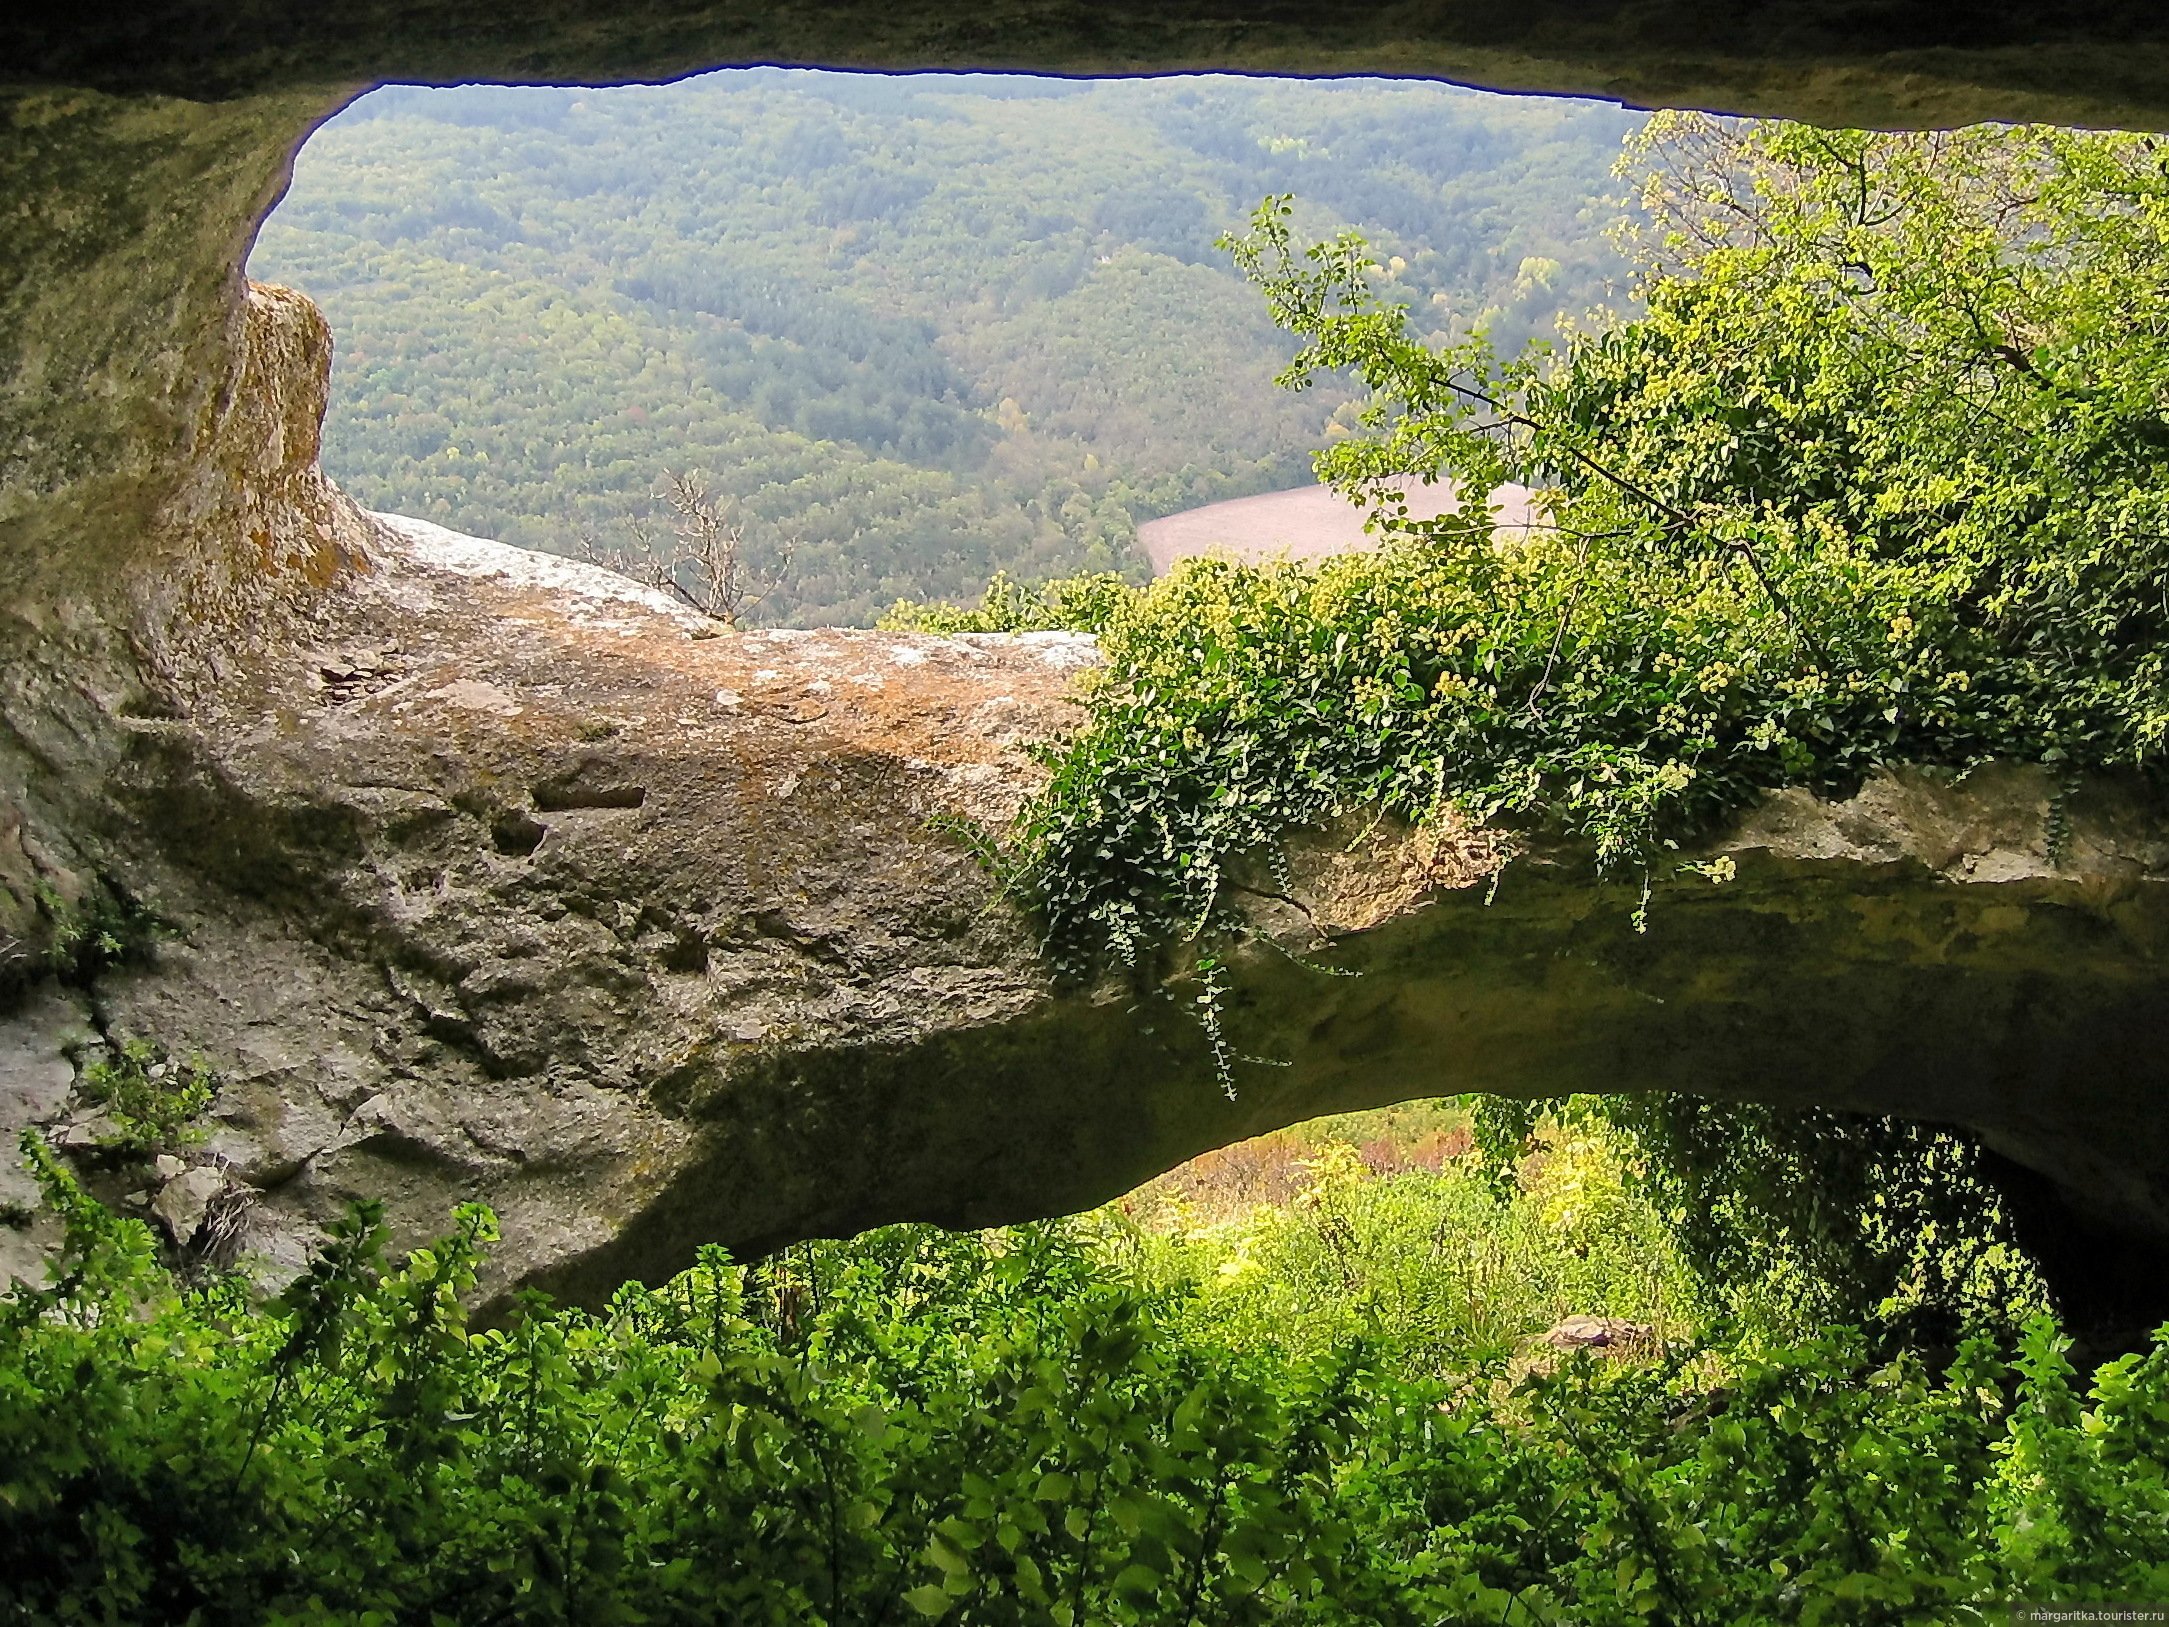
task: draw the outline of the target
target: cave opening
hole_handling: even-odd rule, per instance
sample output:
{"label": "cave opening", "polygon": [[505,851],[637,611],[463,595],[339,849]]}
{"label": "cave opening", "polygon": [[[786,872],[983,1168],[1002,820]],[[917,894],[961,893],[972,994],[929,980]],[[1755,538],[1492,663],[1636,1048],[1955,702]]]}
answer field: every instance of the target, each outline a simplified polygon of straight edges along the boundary
{"label": "cave opening", "polygon": [[[5,521],[8,843],[0,848],[11,965],[103,953],[97,923],[159,914],[198,923],[193,993],[118,956],[111,1008],[125,1023],[172,1017],[186,1043],[238,1051],[284,998],[353,1017],[293,1119],[297,1211],[335,1203],[335,1164],[456,1169],[540,1214],[573,1186],[554,1157],[515,1158],[416,1083],[441,1063],[497,1085],[562,1065],[577,1091],[654,1083],[661,1117],[571,1158],[620,1198],[654,1159],[707,1168],[706,1093],[783,1088],[772,1012],[730,1013],[731,1051],[621,1048],[592,1030],[598,986],[678,1029],[686,978],[748,955],[782,955],[850,1007],[840,899],[866,893],[866,854],[905,853],[913,907],[953,938],[983,929],[977,885],[925,841],[925,818],[1003,816],[1027,789],[1000,754],[1055,730],[1085,656],[1076,642],[990,656],[966,685],[921,642],[699,638],[677,621],[638,671],[626,651],[652,602],[580,594],[440,532],[411,548],[348,501],[316,467],[327,337],[308,301],[239,286],[242,257],[325,294],[420,316],[442,272],[444,326],[411,343],[345,318],[328,458],[367,500],[562,553],[637,523],[658,482],[645,445],[703,390],[732,422],[702,443],[774,585],[751,620],[867,623],[895,596],[966,596],[995,569],[1150,568],[1131,541],[1147,527],[1280,480],[1336,421],[1323,396],[1164,394],[1135,430],[1188,447],[1173,470],[1078,431],[1174,362],[1221,363],[1180,321],[1113,344],[1132,289],[1203,291],[1223,337],[1260,318],[1203,245],[1261,190],[1319,180],[1320,222],[1371,228],[1393,285],[1439,318],[1537,326],[1600,270],[1547,240],[1615,107],[1488,100],[1435,82],[835,78],[769,67],[641,91],[576,84],[758,58],[882,67],[1442,73],[1494,84],[1911,128],[2031,114],[2142,126],[2156,118],[2147,42],[2014,13],[1952,53],[1849,21],[1772,40],[1700,16],[1684,31],[1581,18],[1563,35],[1541,6],[1517,24],[1543,47],[1381,35],[1379,19],[1262,20],[1239,41],[1195,13],[1128,17],[1120,56],[1074,30],[935,40],[927,12],[824,14],[770,45],[627,17],[578,35],[531,16],[370,43],[311,22],[243,51],[223,32],[148,57],[92,23],[21,39],[7,150],[39,228],[10,234]],[[1832,866],[1914,863],[1931,883],[1857,944],[1851,902],[1755,907],[1698,940],[1761,998],[1727,989],[1715,1038],[1634,1008],[1690,976],[1683,956],[1616,999],[1621,946],[1558,915],[1498,947],[1521,964],[1572,963],[1542,1022],[1588,1021],[1603,1040],[1514,1030],[1493,1005],[1463,1020],[1531,1053],[1513,1087],[1536,1093],[1655,1037],[1619,1080],[1697,1068],[1735,1088],[1771,1048],[1760,1022],[1852,1061],[1841,1083],[1783,1061],[1773,1090],[1973,1124],[2116,1231],[2159,1232],[2156,1132],[2133,1105],[2151,1068],[2132,1036],[2147,1002],[2147,856],[2112,789],[2085,881],[2026,868],[2069,833],[2062,793],[2017,778],[1994,790],[1904,786],[1782,833],[1767,900]],[[664,128],[734,131],[706,176],[794,224],[720,265],[691,213],[701,176],[645,180],[597,147],[621,97]],[[1355,1054],[1421,1096],[1443,1019],[1307,990],[1288,997],[1290,1045],[1345,1087]],[[1167,1057],[1093,1031],[1153,1150],[1110,1149],[1083,1193],[1294,1113],[1288,1102],[1153,1121],[1146,1081]],[[961,952],[928,951],[970,1027],[1017,1011],[1022,933]],[[776,1202],[719,1198],[692,1231],[757,1239],[829,1222],[833,1194],[800,1187]],[[429,179],[312,192],[311,169],[349,137],[357,176],[370,138],[430,148]],[[1517,123],[1543,161],[1488,169],[1457,214],[1440,185],[1439,131],[1482,158],[1485,126]],[[1942,986],[1943,957],[2004,933],[2053,946],[2052,965],[1980,951],[1995,987],[1983,1002]],[[1003,199],[955,189],[973,132],[1040,167]],[[1977,872],[2058,893],[2055,907],[1951,906],[1932,886]],[[610,231],[657,210],[692,263],[621,264]],[[599,1285],[624,1205],[506,1276],[593,1258]],[[868,1006],[829,1032],[905,1055],[927,1036]],[[209,968],[219,957],[300,968],[218,1008]],[[872,1208],[933,1215],[940,1196],[867,1160]],[[883,818],[840,837],[804,797],[848,785]],[[302,159],[293,217],[263,224],[304,134],[353,101]],[[569,512],[521,497],[537,470],[578,472]],[[1026,358],[1005,377],[975,345],[1004,324]],[[463,78],[561,82],[505,91],[368,85]],[[1029,1208],[1043,1171],[1018,1170],[986,1210]],[[821,550],[842,533],[882,543],[876,571]],[[718,851],[718,826],[783,834],[776,850]],[[1826,944],[1836,975],[1804,981],[1788,942]],[[522,150],[565,183],[516,197]],[[947,237],[908,253],[902,226],[931,213]],[[1081,188],[1059,161],[1081,155],[1120,184]],[[1220,213],[1200,228],[1166,209],[1182,192]],[[1351,116],[1363,98],[1406,101],[1405,118]],[[944,309],[910,309],[901,283],[943,290]],[[1275,95],[1314,99],[1302,118],[1258,111]],[[1067,1120],[1053,1143],[1072,1149],[1102,1132]],[[886,692],[862,717],[838,693]],[[508,923],[541,899],[539,935]]]}
{"label": "cave opening", "polygon": [[[723,61],[1402,72],[1911,129],[2030,117],[2144,128],[2164,118],[2161,18],[2142,7],[1513,6],[956,8],[926,0],[772,9],[443,0],[382,15],[175,0],[152,29],[128,6],[0,20],[0,175],[16,208],[0,271],[0,1106],[50,1133],[63,1162],[0,1188],[6,1269],[59,1246],[83,1179],[119,1216],[9,1334],[1,1596],[34,1617],[243,1607],[281,1615],[604,1613],[783,1620],[1763,1619],[1883,1602],[1940,1621],[2160,1591],[2165,1360],[2072,1371],[2158,1312],[2169,1173],[2159,1040],[2169,811],[2143,775],[2014,760],[1960,776],[1894,763],[1775,788],[1657,876],[1592,878],[1586,852],[1538,843],[1511,864],[1464,831],[1364,819],[1242,874],[1255,953],[1178,968],[1160,990],[1062,984],[969,838],[1023,807],[1097,657],[1077,633],[712,627],[539,554],[370,516],[317,468],[329,335],[308,300],[238,275],[303,132],[377,80],[658,78]],[[734,315],[659,304],[478,182],[412,188],[362,225],[407,258],[362,292],[422,312],[425,249],[523,381],[602,357],[656,389],[562,391],[573,434],[469,373],[457,345],[349,350],[378,373],[333,417],[332,471],[367,489],[372,435],[407,436],[368,507],[419,508],[462,532],[633,527],[657,477],[633,457],[581,460],[583,509],[526,513],[514,477],[582,446],[646,435],[700,385],[766,436],[706,478],[753,498],[779,591],[748,620],[855,622],[1004,562],[1116,566],[1132,532],[1278,477],[1263,441],[1162,488],[1063,421],[1064,328],[1006,384],[934,313],[878,296],[888,226],[936,205],[893,138],[862,192],[850,110],[767,73],[823,231],[739,268]],[[1954,1124],[2059,1283],[2078,1353],[2037,1322],[2014,1361],[1911,1327],[1902,1356],[1835,1330],[1802,1351],[1674,1347],[1652,1221],[1602,1123],[1542,1118],[1500,1203],[1443,1120],[1395,1135],[1303,1129],[1259,1155],[1256,1133],[1453,1089],[1630,1097],[1681,1086],[1741,1108],[1840,1116],[1905,1152],[1918,1125]],[[1054,190],[1030,204],[1068,261],[957,286],[999,326],[1114,285],[1201,282],[1195,242]],[[876,577],[818,557],[809,516],[908,541],[900,503],[986,518],[973,547]],[[2027,422],[2111,424],[2128,469],[2159,452],[2158,396],[2141,389]],[[1346,156],[1276,121],[1238,148],[1245,182]],[[328,1234],[338,1244],[291,1299],[251,1304],[217,1272],[247,1251],[290,1278]],[[787,267],[817,270],[819,333],[741,314]],[[2094,335],[2148,326],[2158,254],[2098,304]],[[2056,370],[2016,340],[1950,371],[2025,391]],[[1164,420],[1209,450],[1257,404],[1182,399]],[[1026,88],[1006,116],[1042,132],[1104,92]],[[480,150],[507,132],[401,110],[398,90],[355,126],[437,123]],[[615,220],[627,173],[596,161],[567,200]],[[1123,1227],[1121,1188],[1179,1165],[1145,1201],[1189,1219]],[[1831,1207],[1848,1192],[1796,1159],[1766,1181]],[[768,392],[781,364],[839,381],[821,401]],[[1545,621],[1523,698],[1559,705]],[[528,249],[588,281],[513,288]],[[1741,1148],[1718,1114],[1694,1143],[1721,1171]],[[1016,1221],[1099,1208],[1097,1236]],[[892,358],[921,384],[894,398],[864,387]],[[2084,686],[2012,712],[2022,734]],[[604,1312],[540,1310],[534,1285]]]}
{"label": "cave opening", "polygon": [[[1294,194],[1306,237],[1358,231],[1376,252],[1380,295],[1418,312],[1417,336],[1440,345],[1482,328],[1507,348],[1635,296],[1606,224],[1625,207],[1612,161],[1643,116],[1606,104],[1494,95],[1431,82],[1209,76],[1088,80],[974,74],[873,75],[766,68],[726,70],[661,87],[380,87],[316,130],[250,253],[251,276],[300,288],[329,313],[337,342],[322,452],[327,471],[367,507],[645,576],[688,514],[708,513],[744,545],[750,622],[866,627],[898,600],[969,600],[987,580],[1106,572],[1141,580],[1187,551],[1309,555],[1367,542],[1344,511],[1290,518],[1326,494],[1305,482],[1312,452],[1358,425],[1360,398],[1344,377],[1294,395],[1270,384],[1288,348],[1217,242],[1263,196]],[[2101,1250],[2053,1247],[2077,1222],[2044,1186],[2011,1178],[2013,1201],[2081,1300],[2128,1300],[2133,1271],[2086,1275]],[[397,665],[369,646],[339,646],[319,669],[343,705],[400,687]],[[490,814],[491,846],[509,859],[547,859],[545,815],[567,810],[543,796]],[[812,678],[801,695],[759,701],[760,714],[802,724],[826,716],[828,679]],[[701,928],[672,925],[675,964],[709,965]],[[484,685],[475,704],[514,717],[509,691]],[[1166,1159],[1197,1147],[1188,1130],[1165,1138]]]}

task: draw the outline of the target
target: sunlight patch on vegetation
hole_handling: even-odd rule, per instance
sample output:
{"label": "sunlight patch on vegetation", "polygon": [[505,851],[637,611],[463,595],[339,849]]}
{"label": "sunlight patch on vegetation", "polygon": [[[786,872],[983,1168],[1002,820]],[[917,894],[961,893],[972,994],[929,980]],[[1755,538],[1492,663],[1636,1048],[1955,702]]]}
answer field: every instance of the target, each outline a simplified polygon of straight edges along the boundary
{"label": "sunlight patch on vegetation", "polygon": [[[1552,1127],[1522,1159],[1503,1193],[1477,1165],[1459,1112],[1458,1156],[1398,1168],[1389,1125],[1358,1114],[1267,1141],[1289,1179],[1281,1197],[1253,1178],[1257,1202],[1216,1202],[1213,1187],[1174,1171],[1101,1214],[1100,1245],[1145,1283],[1175,1291],[1187,1317],[1217,1342],[1311,1357],[1357,1339],[1382,1343],[1410,1370],[1442,1377],[1475,1361],[1503,1362],[1525,1354],[1532,1340],[1572,1315],[1598,1315],[1645,1325],[1660,1339],[1686,1340],[1718,1306],[1677,1250],[1672,1232],[1631,1180],[1631,1145],[1599,1123]],[[1205,1159],[1223,1170],[1240,1167],[1237,1147]],[[1776,1331],[1775,1307],[1756,1305],[1764,1331]],[[1809,1331],[1787,1319],[1785,1333]]]}

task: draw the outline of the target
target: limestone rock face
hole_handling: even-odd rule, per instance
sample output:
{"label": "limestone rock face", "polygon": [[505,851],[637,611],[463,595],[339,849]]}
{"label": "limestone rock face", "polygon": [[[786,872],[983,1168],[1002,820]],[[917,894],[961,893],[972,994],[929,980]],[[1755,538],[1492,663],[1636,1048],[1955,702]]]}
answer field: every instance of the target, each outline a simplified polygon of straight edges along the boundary
{"label": "limestone rock face", "polygon": [[[206,432],[214,460],[170,499],[207,537],[146,667],[103,687],[45,668],[72,701],[21,714],[40,691],[17,684],[0,744],[36,920],[55,880],[132,899],[169,924],[153,963],[104,973],[88,1010],[48,1000],[0,1032],[17,1120],[62,1127],[92,1153],[106,1137],[63,1088],[88,1043],[140,1036],[206,1060],[223,1081],[204,1155],[257,1197],[222,1209],[257,1251],[289,1263],[347,1202],[381,1197],[404,1238],[440,1230],[457,1201],[487,1199],[505,1222],[490,1291],[534,1282],[583,1299],[680,1267],[709,1240],[745,1251],[902,1218],[987,1224],[1084,1208],[1197,1151],[1317,1114],[1472,1088],[1526,1094],[1667,1088],[1963,1124],[2046,1183],[2076,1222],[2117,1238],[2169,1243],[2169,1119],[2160,1114],[2169,813],[2107,784],[2059,800],[2038,772],[1884,777],[1842,803],[1779,795],[1722,840],[1738,880],[1660,879],[1648,934],[1633,931],[1628,890],[1595,887],[1586,860],[1482,831],[1402,831],[1360,818],[1295,844],[1292,892],[1254,899],[1266,944],[1239,958],[1230,1018],[1238,1048],[1281,1065],[1244,1068],[1232,1102],[1216,1086],[1185,987],[1054,988],[1032,934],[954,833],[962,819],[998,829],[1039,783],[1032,748],[1064,728],[1095,655],[1089,639],[717,631],[665,598],[598,570],[354,508],[314,471],[312,429],[329,355],[320,321],[297,295],[252,290],[242,378]],[[18,1254],[42,1224],[31,1207],[4,1239]],[[1270,944],[1358,975],[1325,977]]]}
{"label": "limestone rock face", "polygon": [[[1241,962],[1233,1013],[1242,1049],[1277,1060],[1218,1092],[1178,989],[1053,989],[1031,938],[950,830],[956,816],[997,823],[1035,784],[1029,746],[1062,727],[1090,650],[1077,642],[820,633],[709,638],[671,607],[604,577],[355,509],[314,465],[331,336],[305,299],[241,282],[245,249],[310,125],[376,78],[626,79],[735,60],[1127,70],[1197,66],[1441,72],[1489,84],[1880,123],[2051,116],[2156,125],[2169,116],[2169,23],[2149,8],[1586,5],[1367,7],[707,6],[434,0],[355,28],[338,7],[178,0],[149,31],[126,8],[16,9],[0,22],[0,189],[0,852],[0,1103],[13,1121],[102,1137],[73,1088],[79,1058],[129,1033],[202,1055],[224,1080],[205,1166],[260,1196],[205,1204],[281,1260],[350,1197],[382,1196],[408,1238],[440,1228],[453,1201],[486,1197],[506,1222],[493,1290],[531,1281],[585,1297],[683,1264],[704,1240],[746,1248],[898,1218],[986,1223],[1078,1208],[1203,1148],[1318,1113],[1470,1087],[1528,1093],[1665,1087],[1969,1124],[2106,1236],[2169,1242],[2169,1115],[2160,1114],[2166,811],[2096,785],[2056,812],[2039,776],[1891,777],[1836,805],[1779,797],[1730,835],[1736,883],[1664,882],[1645,936],[1575,854],[1515,853],[1496,834],[1349,827],[1303,845],[1291,901],[1259,900],[1261,926],[1359,976],[1325,978],[1264,947]],[[124,903],[169,923],[155,963],[103,974],[86,1002],[36,985],[83,917]],[[7,1188],[0,1269],[31,1259],[50,1220],[19,1185]]]}
{"label": "limestone rock face", "polygon": [[[1780,795],[1722,840],[1739,879],[1666,881],[1639,935],[1629,889],[1595,887],[1585,860],[1481,831],[1406,831],[1362,819],[1298,842],[1287,896],[1256,900],[1264,944],[1240,957],[1230,1018],[1238,1048],[1282,1065],[1245,1067],[1232,1102],[1216,1086],[1185,985],[1057,990],[1023,922],[951,831],[959,818],[998,828],[1039,782],[1030,748],[1063,728],[1095,651],[1085,638],[757,632],[722,635],[662,597],[596,569],[378,515],[333,587],[263,640],[175,647],[174,716],[142,721],[112,789],[136,843],[107,853],[126,885],[176,925],[154,964],[100,980],[102,1026],[205,1057],[223,1078],[208,1154],[262,1195],[248,1219],[259,1245],[285,1255],[353,1198],[382,1197],[403,1237],[440,1229],[455,1202],[486,1198],[505,1222],[490,1291],[533,1282],[582,1299],[683,1266],[709,1240],[744,1251],[902,1218],[982,1225],[1084,1208],[1202,1149],[1317,1114],[1478,1087],[1525,1095],[1663,1088],[1961,1123],[2052,1183],[2089,1225],[2169,1241],[2169,1124],[2159,1115],[2169,817],[2109,785],[2088,786],[2053,817],[2054,786],[2034,771],[1880,778],[1843,803]],[[1271,945],[1358,975],[1326,977]]]}
{"label": "limestone rock face", "polygon": [[[1006,1030],[1048,998],[1031,934],[1004,909],[964,845],[928,826],[938,814],[1001,825],[1036,780],[1025,749],[1060,727],[1089,639],[716,631],[659,595],[600,571],[386,516],[358,569],[275,643],[203,651],[178,718],[145,730],[123,793],[157,843],[130,873],[133,887],[183,926],[151,967],[101,984],[109,1025],[211,1058],[224,1080],[211,1148],[283,1210],[321,1221],[354,1196],[384,1196],[409,1234],[439,1225],[460,1195],[488,1196],[508,1223],[507,1276],[565,1269],[662,1207],[697,1203],[702,1233],[753,1246],[875,1215],[899,1179],[928,1213],[955,1169],[908,1169],[915,1142],[973,1138],[966,1125],[897,1124],[898,1097],[949,1089],[947,1077],[905,1085],[897,1058],[935,1036]],[[710,1119],[760,1119],[711,1170]],[[675,1263],[690,1232],[670,1230],[639,1268]],[[1002,1089],[993,1069],[962,1100]]]}

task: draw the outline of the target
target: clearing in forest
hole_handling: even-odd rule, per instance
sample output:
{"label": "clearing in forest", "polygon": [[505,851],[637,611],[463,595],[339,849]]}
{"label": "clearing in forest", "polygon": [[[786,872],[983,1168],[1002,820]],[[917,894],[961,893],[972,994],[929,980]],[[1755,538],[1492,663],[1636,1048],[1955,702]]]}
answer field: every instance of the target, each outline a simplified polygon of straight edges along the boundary
{"label": "clearing in forest", "polygon": [[[1250,562],[1275,558],[1314,559],[1373,547],[1379,534],[1365,530],[1366,511],[1328,487],[1315,484],[1209,504],[1140,524],[1137,535],[1156,576],[1165,574],[1178,559],[1215,554]],[[1451,511],[1459,500],[1457,487],[1451,480],[1425,484],[1411,477],[1398,481],[1411,520],[1432,520]],[[1507,485],[1493,492],[1493,505],[1501,531],[1526,530],[1533,522],[1531,493],[1520,485]]]}

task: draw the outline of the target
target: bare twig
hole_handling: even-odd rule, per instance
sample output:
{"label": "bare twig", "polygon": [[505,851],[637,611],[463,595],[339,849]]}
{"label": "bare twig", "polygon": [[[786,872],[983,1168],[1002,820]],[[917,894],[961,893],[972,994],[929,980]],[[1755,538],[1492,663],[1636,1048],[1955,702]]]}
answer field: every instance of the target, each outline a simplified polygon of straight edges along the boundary
{"label": "bare twig", "polygon": [[703,476],[690,472],[669,471],[660,494],[670,509],[668,545],[662,545],[650,520],[638,518],[629,524],[632,547],[609,544],[590,529],[580,532],[576,545],[578,557],[675,597],[701,615],[730,628],[774,591],[790,561],[787,550],[766,574],[755,574],[747,557],[745,530],[734,499],[711,493]]}

